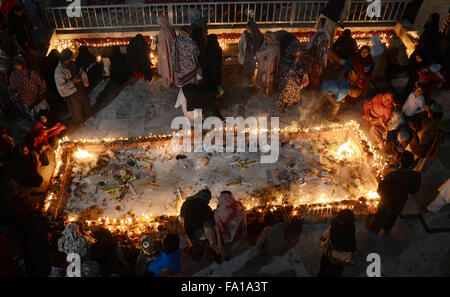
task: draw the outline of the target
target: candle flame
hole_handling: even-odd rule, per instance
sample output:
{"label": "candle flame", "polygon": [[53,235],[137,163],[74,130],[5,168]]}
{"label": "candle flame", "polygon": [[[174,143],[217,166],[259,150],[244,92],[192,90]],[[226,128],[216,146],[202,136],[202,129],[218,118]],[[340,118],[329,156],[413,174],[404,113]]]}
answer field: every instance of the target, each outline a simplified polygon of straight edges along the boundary
{"label": "candle flame", "polygon": [[337,156],[339,160],[349,159],[353,156],[355,152],[354,151],[350,146],[351,142],[351,140],[348,140],[347,142],[340,146],[337,152]]}
{"label": "candle flame", "polygon": [[79,149],[74,153],[74,157],[80,160],[91,159],[95,158],[94,157],[93,155],[86,151],[81,149]]}

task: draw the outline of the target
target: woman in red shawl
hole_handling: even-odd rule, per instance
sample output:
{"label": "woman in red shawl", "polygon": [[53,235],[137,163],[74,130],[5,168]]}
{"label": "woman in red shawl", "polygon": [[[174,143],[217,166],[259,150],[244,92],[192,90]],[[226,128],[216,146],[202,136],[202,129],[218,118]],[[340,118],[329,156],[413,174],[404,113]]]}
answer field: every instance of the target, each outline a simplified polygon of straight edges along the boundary
{"label": "woman in red shawl", "polygon": [[370,53],[370,46],[363,46],[360,51],[360,53],[354,56],[350,59],[353,68],[358,74],[359,72],[359,77],[357,82],[362,91],[361,96],[364,97],[367,95],[367,91],[373,74],[373,70],[375,65],[374,59]]}
{"label": "woman in red shawl", "polygon": [[242,236],[246,234],[246,220],[245,209],[241,203],[235,200],[231,192],[227,191],[224,191],[220,194],[217,208],[214,213],[215,227],[217,242],[223,258],[228,261],[233,250],[234,244],[239,241]]}
{"label": "woman in red shawl", "polygon": [[47,155],[47,151],[50,147],[49,138],[59,135],[62,131],[66,130],[66,126],[59,122],[52,126],[53,127],[48,127],[48,113],[46,110],[42,110],[39,114],[39,119],[32,129],[28,134],[26,138],[26,142],[29,147],[33,149],[39,154],[42,165],[45,166],[49,164]]}
{"label": "woman in red shawl", "polygon": [[394,97],[392,93],[380,93],[370,100],[364,103],[364,112],[363,110],[362,118],[366,120],[370,128],[370,135],[376,135],[376,130],[381,129],[384,131],[387,131],[387,124],[391,118],[393,113],[394,105]]}

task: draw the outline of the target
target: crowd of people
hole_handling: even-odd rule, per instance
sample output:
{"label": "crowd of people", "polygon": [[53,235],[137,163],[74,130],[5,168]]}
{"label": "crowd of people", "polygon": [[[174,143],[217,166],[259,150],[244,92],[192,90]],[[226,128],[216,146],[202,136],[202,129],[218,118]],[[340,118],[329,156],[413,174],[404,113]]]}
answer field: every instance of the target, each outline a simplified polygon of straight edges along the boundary
{"label": "crowd of people", "polygon": [[[89,96],[93,86],[103,77],[104,65],[85,47],[80,47],[76,56],[72,49],[53,50],[45,57],[32,41],[20,6],[14,6],[1,24],[0,55],[0,91],[2,95],[1,108],[4,114],[33,121],[34,125],[22,142],[16,144],[5,128],[0,129],[2,188],[6,194],[0,207],[1,226],[7,226],[8,231],[0,233],[0,275],[66,276],[67,255],[76,252],[82,257],[82,276],[177,276],[182,268],[181,253],[188,253],[198,263],[206,256],[220,264],[234,257],[239,242],[250,237],[245,207],[227,190],[219,194],[217,210],[210,207],[211,191],[205,189],[186,199],[181,208],[179,220],[187,239],[187,246],[182,252],[178,232],[167,232],[159,241],[147,235],[141,239],[141,249],[118,243],[109,231],[101,228],[89,237],[84,231],[82,225],[70,224],[55,230],[31,195],[44,182],[39,168],[49,165],[49,156],[57,138],[68,128],[51,113],[58,99],[67,102],[72,124],[82,127],[86,120],[94,117]],[[415,49],[409,58],[402,40],[394,34],[386,46],[377,34],[371,37],[371,46],[359,47],[348,28],[334,41],[342,10],[327,6],[317,21],[315,34],[304,47],[293,34],[283,30],[263,34],[251,17],[238,43],[239,88],[258,86],[268,98],[278,92],[278,112],[283,112],[302,100],[302,90],[308,87],[320,91],[318,109],[323,109],[328,101],[332,106],[330,120],[336,120],[343,105],[353,106],[356,102],[366,99],[361,117],[366,123],[372,141],[382,153],[391,154],[398,168],[390,171],[379,185],[380,203],[374,218],[366,227],[377,234],[382,228],[386,235],[390,232],[409,195],[419,192],[421,181],[420,172],[428,158],[436,158],[445,136],[443,121],[444,109],[433,98],[437,89],[448,89],[450,45],[444,42],[446,34],[439,31],[439,14],[431,15]],[[130,77],[151,81],[155,75],[151,69],[150,52],[155,45],[158,52],[158,73],[165,89],[175,84],[179,89],[176,107],[182,107],[184,115],[193,121],[195,108],[203,108],[207,114],[221,117],[218,105],[225,92],[222,86],[222,50],[215,34],[208,34],[206,21],[193,9],[190,13],[191,26],[183,26],[177,35],[166,16],[160,15],[157,23],[162,27],[150,45],[140,33],[131,40],[124,54],[119,47],[112,48],[110,81],[118,86],[126,83]],[[319,246],[323,253],[318,276],[342,276],[344,267],[354,265],[357,254],[355,239],[355,219],[352,211],[347,209],[339,212],[319,239]],[[255,244],[264,255],[282,255],[292,246],[302,227],[285,216],[277,221],[268,210],[263,219]],[[367,97],[371,82],[393,79],[404,72],[409,78],[402,94],[383,89],[371,99]],[[323,81],[323,73],[328,66],[341,71],[340,79]]]}

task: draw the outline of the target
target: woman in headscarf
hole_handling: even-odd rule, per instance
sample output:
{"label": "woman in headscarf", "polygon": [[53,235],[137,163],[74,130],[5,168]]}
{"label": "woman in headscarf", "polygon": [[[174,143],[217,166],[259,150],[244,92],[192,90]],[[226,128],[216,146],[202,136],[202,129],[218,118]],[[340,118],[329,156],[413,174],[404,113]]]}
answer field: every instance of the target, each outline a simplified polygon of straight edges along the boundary
{"label": "woman in headscarf", "polygon": [[102,75],[103,71],[103,62],[98,63],[96,57],[91,53],[89,51],[86,46],[80,46],[78,51],[78,55],[75,62],[87,75],[89,83],[91,88],[98,82]]}
{"label": "woman in headscarf", "polygon": [[258,65],[258,70],[256,80],[257,85],[265,90],[265,95],[269,97],[275,89],[277,78],[280,56],[280,50],[279,43],[276,39],[275,34],[271,32],[266,32],[265,42],[260,48],[256,54],[257,61]]}
{"label": "woman in headscarf", "polygon": [[175,75],[172,62],[172,46],[174,41],[176,37],[175,31],[169,21],[167,16],[161,15],[158,18],[158,23],[161,27],[160,33],[156,36],[156,40],[158,55],[158,74],[163,78],[164,82],[164,87],[167,88],[172,84],[175,83]]}
{"label": "woman in headscarf", "polygon": [[47,277],[51,270],[50,260],[48,256],[49,254],[49,230],[50,224],[48,218],[45,216],[39,216],[25,231],[24,239],[22,243],[22,250],[25,262],[26,272],[27,276],[32,276]]}
{"label": "woman in headscarf", "polygon": [[280,76],[280,88],[281,90],[278,103],[278,112],[283,114],[286,104],[290,110],[294,104],[301,101],[301,90],[309,84],[309,79],[307,71],[307,63],[305,58],[300,49],[300,45],[297,39],[297,43],[293,42],[288,46],[284,57],[281,61]]}
{"label": "woman in headscarf", "polygon": [[384,79],[387,65],[387,50],[386,46],[381,40],[379,36],[374,34],[371,38],[371,46],[370,51],[375,63],[374,69],[373,72],[373,78],[375,79],[379,78]]}
{"label": "woman in headscarf", "polygon": [[193,8],[189,8],[188,11],[189,20],[191,23],[191,37],[196,43],[199,50],[199,59],[202,70],[206,65],[205,57],[206,55],[206,49],[208,40],[207,21],[202,17],[197,9]]}
{"label": "woman in headscarf", "polygon": [[246,233],[246,220],[245,209],[241,203],[235,200],[231,192],[228,191],[224,191],[220,194],[217,208],[214,212],[215,229],[218,246],[224,259],[228,260],[232,253],[234,244],[239,241],[242,236]]}
{"label": "woman in headscarf", "polygon": [[429,66],[430,65],[425,59],[426,54],[421,50],[417,50],[412,53],[409,59],[409,62],[407,66],[408,74],[409,74],[409,78],[407,83],[403,90],[402,96],[401,97],[403,101],[404,102],[407,98],[414,88],[415,84],[419,79],[419,78],[418,74],[419,70],[423,69]]}
{"label": "woman in headscarf", "polygon": [[28,68],[26,63],[23,57],[18,56],[14,58],[14,68],[15,68],[10,77],[10,88],[12,93],[15,94],[24,105],[26,110],[26,114],[34,121],[35,121],[40,110],[49,109],[46,99],[47,86],[43,77],[36,71]]}
{"label": "woman in headscarf", "polygon": [[362,47],[359,53],[350,58],[350,62],[351,66],[350,68],[355,70],[359,75],[357,83],[359,87],[360,87],[362,91],[361,93],[361,97],[366,97],[368,88],[373,75],[373,71],[375,66],[375,62],[370,52],[370,47],[366,45]]}
{"label": "woman in headscarf", "polygon": [[216,34],[209,34],[208,37],[208,41],[205,54],[205,66],[203,69],[204,80],[212,89],[216,90],[219,95],[222,95],[224,92],[221,86],[222,57],[222,49],[219,44]]}
{"label": "woman in headscarf", "polygon": [[424,60],[430,63],[435,62],[439,55],[440,51],[440,44],[442,36],[439,31],[439,23],[440,15],[437,13],[432,13],[428,19],[426,24],[424,26],[424,30],[419,39],[419,43],[417,45],[415,50],[421,50],[425,55]]}
{"label": "woman in headscarf", "polygon": [[239,51],[239,62],[242,66],[241,71],[244,84],[252,84],[252,79],[255,71],[256,65],[254,57],[255,57],[257,51],[260,47],[264,41],[264,37],[258,28],[257,24],[251,19],[247,24],[247,28],[242,34],[238,45]]}
{"label": "woman in headscarf", "polygon": [[130,77],[130,69],[128,64],[126,55],[121,53],[120,48],[119,46],[114,46],[113,49],[113,53],[111,57],[110,56],[111,68],[110,79],[115,85],[119,86],[127,82]]}
{"label": "woman in headscarf", "polygon": [[30,150],[25,144],[20,144],[16,146],[16,151],[14,165],[15,174],[14,172],[14,178],[18,183],[24,187],[28,187],[32,188],[34,187],[38,187],[43,183],[43,179],[39,172],[40,167],[39,156],[34,150]]}
{"label": "woman in headscarf", "polygon": [[55,49],[54,49],[50,51],[49,55],[45,58],[44,65],[42,72],[47,84],[49,92],[50,93],[55,96],[59,96],[56,85],[54,77],[54,74],[55,70],[59,63],[59,52]]}
{"label": "woman in headscarf", "polygon": [[407,70],[407,66],[409,61],[408,58],[407,51],[406,47],[398,36],[393,34],[389,40],[389,47],[387,50],[388,58],[388,62],[386,74],[388,82],[392,77],[393,75],[408,71]]}
{"label": "woman in headscarf", "polygon": [[370,100],[364,103],[362,118],[366,120],[370,128],[370,134],[375,136],[376,135],[387,133],[388,129],[388,123],[391,118],[393,114],[394,108],[394,98],[392,93],[380,93]]}
{"label": "woman in headscarf", "polygon": [[328,55],[329,60],[330,64],[334,64],[336,69],[340,67],[340,66],[344,64],[345,60],[347,60],[354,55],[358,48],[356,41],[353,37],[350,29],[345,29],[340,37],[334,42],[329,50]]}
{"label": "woman in headscarf", "polygon": [[420,167],[423,167],[426,158],[431,158],[435,159],[438,155],[440,144],[442,144],[445,138],[445,131],[443,117],[443,109],[441,105],[435,102],[429,103],[425,108],[427,113],[426,117],[420,121],[410,123],[410,128],[415,132],[410,144],[410,149],[416,157],[425,159]]}
{"label": "woman in headscarf", "polygon": [[350,265],[354,264],[357,248],[356,250],[355,231],[355,221],[353,212],[348,209],[344,209],[337,214],[335,218],[332,218],[331,225],[319,238],[320,242],[320,246],[323,252],[318,277],[342,277],[344,265]]}
{"label": "woman in headscarf", "polygon": [[147,42],[141,34],[137,34],[130,42],[127,48],[127,57],[128,61],[131,71],[136,78],[144,79],[151,82],[152,76],[151,69],[150,52],[150,48]]}
{"label": "woman in headscarf", "polygon": [[310,81],[310,87],[317,88],[319,84],[323,69],[325,69],[327,65],[328,57],[328,47],[329,43],[330,35],[329,29],[325,27],[326,20],[327,19],[323,18],[319,20],[316,34],[312,37],[308,43],[307,47],[308,57],[308,73]]}
{"label": "woman in headscarf", "polygon": [[173,44],[172,53],[172,60],[176,77],[176,82],[178,86],[183,86],[191,83],[196,84],[202,79],[202,70],[199,61],[199,55],[200,53],[196,43],[192,39],[190,36],[190,27],[184,26],[180,31],[178,36],[175,40]]}
{"label": "woman in headscarf", "polygon": [[20,5],[16,5],[8,16],[8,24],[11,29],[14,33],[17,41],[21,47],[28,46],[32,46],[32,39],[30,33],[30,25],[28,20],[23,13],[23,9]]}
{"label": "woman in headscarf", "polygon": [[50,147],[49,139],[55,136],[61,134],[65,129],[66,131],[66,126],[60,122],[58,122],[54,125],[51,125],[48,120],[49,114],[47,110],[42,110],[39,114],[39,119],[32,129],[26,137],[26,142],[29,147],[32,148],[38,152],[40,156],[40,161],[43,166],[49,165],[47,154]]}

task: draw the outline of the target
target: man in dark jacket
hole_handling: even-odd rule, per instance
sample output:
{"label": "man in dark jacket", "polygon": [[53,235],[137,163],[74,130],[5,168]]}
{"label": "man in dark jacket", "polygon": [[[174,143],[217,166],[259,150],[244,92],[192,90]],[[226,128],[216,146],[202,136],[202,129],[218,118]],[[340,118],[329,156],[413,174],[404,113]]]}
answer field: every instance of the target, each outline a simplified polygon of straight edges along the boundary
{"label": "man in dark jacket", "polygon": [[378,192],[381,197],[378,208],[374,221],[366,225],[367,228],[377,234],[381,229],[385,229],[385,234],[389,234],[397,218],[400,214],[407,200],[409,194],[415,194],[419,192],[421,183],[421,177],[419,172],[412,171],[411,168],[414,163],[414,157],[412,153],[408,151],[404,151],[401,156],[400,164],[400,168],[397,170],[388,174],[383,181],[379,183]]}
{"label": "man in dark jacket", "polygon": [[192,258],[199,262],[202,258],[208,242],[210,247],[214,250],[217,250],[216,240],[214,228],[214,219],[213,212],[209,205],[211,198],[211,193],[208,189],[204,189],[193,196],[187,198],[183,204],[180,211],[180,220],[184,222],[184,229],[186,233],[188,241],[192,247]]}

